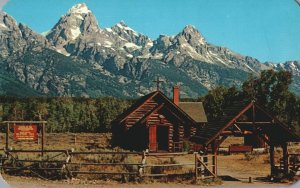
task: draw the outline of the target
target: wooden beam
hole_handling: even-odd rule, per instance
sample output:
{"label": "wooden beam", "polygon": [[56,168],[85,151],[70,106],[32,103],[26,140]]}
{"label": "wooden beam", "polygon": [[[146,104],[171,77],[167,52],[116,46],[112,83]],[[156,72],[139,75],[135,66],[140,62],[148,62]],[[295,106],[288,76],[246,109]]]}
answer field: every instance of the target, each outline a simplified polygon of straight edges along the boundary
{"label": "wooden beam", "polygon": [[205,170],[206,170],[212,175],[215,177],[216,177],[216,173],[215,175],[210,169],[209,171],[209,167],[207,165],[207,156],[203,156],[203,163],[202,160],[197,160],[204,166]]}
{"label": "wooden beam", "polygon": [[45,137],[45,123],[42,124],[42,154],[41,152],[43,158],[44,152],[43,151],[44,151]]}
{"label": "wooden beam", "polygon": [[223,135],[225,136],[221,136],[223,137],[218,141],[217,146],[218,149],[220,145],[225,141],[228,136],[227,135]]}
{"label": "wooden beam", "polygon": [[[195,177],[195,181],[197,181],[198,175],[198,165],[199,167],[198,162],[198,156],[197,158],[198,153],[195,152],[194,155],[194,160],[195,164],[194,169]],[[200,168],[200,173],[202,171]]]}
{"label": "wooden beam", "polygon": [[287,144],[286,142],[282,144],[283,154],[283,162],[284,170],[284,174],[287,175],[289,174],[288,159],[288,155]]}
{"label": "wooden beam", "polygon": [[162,108],[165,104],[163,103],[159,105],[149,112],[141,119],[138,121],[136,122],[138,123],[142,123],[146,122],[153,113],[155,113]]}
{"label": "wooden beam", "polygon": [[[298,141],[299,143],[300,139],[298,135],[297,135],[289,129],[287,125],[278,120],[275,116],[273,116],[269,113],[266,111],[261,107],[257,104],[255,104],[257,108],[258,108],[270,118],[272,119],[273,124],[276,123],[281,127],[289,134],[291,134],[288,136],[293,137],[293,139]],[[292,141],[291,139],[290,141]]]}
{"label": "wooden beam", "polygon": [[236,128],[241,132],[243,131],[239,128],[241,127],[238,127],[235,123],[234,126]]}
{"label": "wooden beam", "polygon": [[270,142],[270,138],[266,135],[260,135],[259,133],[259,135],[268,145],[272,144]]}
{"label": "wooden beam", "polygon": [[274,150],[274,144],[270,144],[269,152],[270,154],[270,162],[271,172],[271,176],[275,175],[275,165]]}
{"label": "wooden beam", "polygon": [[251,103],[247,105],[244,109],[239,112],[238,115],[237,115],[228,123],[219,131],[213,136],[205,143],[207,145],[217,138],[222,132],[223,131],[233,124],[234,123],[235,123],[237,119],[251,108],[254,104],[252,101]]}
{"label": "wooden beam", "polygon": [[126,116],[122,119],[120,121],[121,124],[126,118],[127,120],[127,116],[128,117],[133,113],[137,111],[139,109],[146,103],[152,100],[159,92],[157,92],[154,94],[140,105],[131,112]]}
{"label": "wooden beam", "polygon": [[[273,124],[273,122],[268,122],[270,121],[266,122],[255,122],[255,124]],[[234,122],[237,124],[253,124],[253,122]]]}
{"label": "wooden beam", "polygon": [[251,131],[245,131],[241,132],[239,131],[222,131],[221,135],[251,135],[254,133]]}
{"label": "wooden beam", "polygon": [[212,155],[213,153],[212,162],[213,168],[213,172],[217,177],[217,157],[216,159],[217,153],[217,145],[216,141],[213,141],[211,145],[212,149]]}
{"label": "wooden beam", "polygon": [[256,115],[255,111],[256,109],[254,104],[252,107],[252,124],[254,128],[255,131],[255,127],[256,121],[255,123],[256,119]]}

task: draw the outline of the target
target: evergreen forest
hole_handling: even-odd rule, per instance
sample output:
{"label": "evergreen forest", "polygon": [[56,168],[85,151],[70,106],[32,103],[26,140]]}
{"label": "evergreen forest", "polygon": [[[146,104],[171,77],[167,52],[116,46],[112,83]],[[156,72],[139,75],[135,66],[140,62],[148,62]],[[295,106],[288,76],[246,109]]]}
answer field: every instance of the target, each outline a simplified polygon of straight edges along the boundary
{"label": "evergreen forest", "polygon": [[[25,97],[25,98],[5,96],[0,96],[0,121],[42,120],[47,121],[47,132],[109,132],[111,128],[111,122],[134,102],[136,99],[121,99],[112,97],[90,98],[58,97]],[[183,99],[191,101],[202,101],[209,120],[222,116],[222,110],[229,106],[234,102],[255,100],[262,106],[275,116],[294,130],[300,135],[300,97],[291,92],[289,88],[293,80],[291,73],[286,71],[280,71],[266,70],[255,76],[251,75],[239,88],[234,86],[230,87],[219,86],[212,89],[204,96],[200,96],[196,99]]]}

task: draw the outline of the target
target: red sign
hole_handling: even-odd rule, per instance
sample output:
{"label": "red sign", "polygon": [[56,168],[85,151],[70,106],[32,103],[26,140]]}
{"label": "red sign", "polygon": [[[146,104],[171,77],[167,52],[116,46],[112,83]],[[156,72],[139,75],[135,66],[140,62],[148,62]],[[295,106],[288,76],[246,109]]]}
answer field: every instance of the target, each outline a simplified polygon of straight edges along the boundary
{"label": "red sign", "polygon": [[38,136],[37,135],[37,125],[14,125],[14,140],[21,141],[25,141],[23,140],[29,141],[33,141],[37,140]]}

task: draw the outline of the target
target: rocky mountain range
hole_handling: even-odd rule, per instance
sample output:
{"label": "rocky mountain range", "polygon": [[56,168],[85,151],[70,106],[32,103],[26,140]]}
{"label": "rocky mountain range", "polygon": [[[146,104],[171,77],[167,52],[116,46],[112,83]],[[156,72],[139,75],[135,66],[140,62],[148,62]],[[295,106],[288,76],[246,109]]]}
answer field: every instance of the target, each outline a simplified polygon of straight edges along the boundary
{"label": "rocky mountain range", "polygon": [[176,84],[181,86],[181,97],[196,97],[205,93],[210,89],[219,85],[229,86],[234,85],[239,86],[251,74],[257,75],[260,71],[265,69],[286,70],[292,72],[294,79],[291,89],[300,96],[300,61],[291,61],[280,64],[274,64],[270,62],[263,63],[254,58],[238,54],[226,48],[208,43],[198,30],[194,26],[188,25],[175,36],[160,35],[155,41],[127,26],[123,21],[109,28],[101,28],[93,14],[85,4],[77,4],[68,11],[46,35],[38,34],[22,23],[18,24],[13,18],[4,12],[0,12],[0,86],[2,95],[28,96],[35,95],[60,96],[84,96],[88,97],[105,96],[111,96],[133,98],[144,95],[156,89],[153,81],[158,75],[164,82],[160,88],[167,94],[171,94],[171,87]]}

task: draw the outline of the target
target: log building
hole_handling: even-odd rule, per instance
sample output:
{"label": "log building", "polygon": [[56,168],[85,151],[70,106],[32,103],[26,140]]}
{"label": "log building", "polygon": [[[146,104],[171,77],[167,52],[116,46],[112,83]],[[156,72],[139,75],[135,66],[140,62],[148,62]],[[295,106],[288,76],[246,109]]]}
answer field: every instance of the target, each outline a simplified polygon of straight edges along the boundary
{"label": "log building", "polygon": [[126,149],[135,150],[143,150],[148,149],[151,151],[169,151],[182,150],[182,144],[185,139],[187,140],[193,136],[198,128],[207,122],[207,120],[202,103],[196,102],[197,103],[189,102],[180,102],[179,95],[179,87],[175,86],[173,89],[173,101],[172,101],[160,91],[156,91],[142,97],[137,101],[114,121],[112,125],[113,139],[113,144],[120,146]]}

